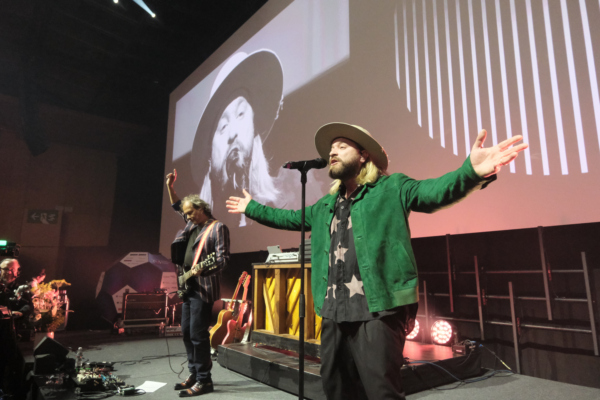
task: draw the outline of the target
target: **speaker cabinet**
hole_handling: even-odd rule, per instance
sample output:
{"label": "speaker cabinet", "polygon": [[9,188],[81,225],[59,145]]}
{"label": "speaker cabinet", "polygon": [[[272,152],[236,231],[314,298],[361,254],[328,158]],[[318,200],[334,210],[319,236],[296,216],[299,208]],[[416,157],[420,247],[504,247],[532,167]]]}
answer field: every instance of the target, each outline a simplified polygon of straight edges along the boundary
{"label": "speaker cabinet", "polygon": [[55,355],[51,354],[41,354],[33,356],[35,357],[33,372],[34,375],[46,375],[54,373],[59,364]]}
{"label": "speaker cabinet", "polygon": [[125,328],[134,327],[147,327],[158,326],[162,323],[166,324],[167,320],[167,315],[168,299],[166,293],[129,293],[124,296],[123,320]]}
{"label": "speaker cabinet", "polygon": [[54,355],[56,362],[61,364],[65,362],[67,354],[69,353],[69,350],[54,339],[48,337],[44,337],[35,348],[33,352],[34,356],[43,355]]}

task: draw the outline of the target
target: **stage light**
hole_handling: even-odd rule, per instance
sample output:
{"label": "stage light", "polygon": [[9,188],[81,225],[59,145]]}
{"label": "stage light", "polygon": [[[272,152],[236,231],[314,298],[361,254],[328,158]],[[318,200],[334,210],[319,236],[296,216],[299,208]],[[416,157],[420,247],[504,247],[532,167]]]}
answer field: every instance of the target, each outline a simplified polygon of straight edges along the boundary
{"label": "stage light", "polygon": [[118,4],[119,0],[114,0],[112,1],[116,4]]}
{"label": "stage light", "polygon": [[142,8],[150,15],[154,18],[155,18],[156,14],[152,12],[148,6],[147,6],[143,0],[135,0],[133,1],[137,4]]}
{"label": "stage light", "polygon": [[444,320],[438,320],[432,325],[431,330],[431,338],[434,344],[443,345],[447,345],[451,344],[452,339],[455,334],[455,331],[452,325],[448,322]]}
{"label": "stage light", "polygon": [[406,339],[409,340],[413,340],[418,336],[420,329],[420,325],[418,319],[417,320],[416,318],[415,323],[413,330],[407,334]]}

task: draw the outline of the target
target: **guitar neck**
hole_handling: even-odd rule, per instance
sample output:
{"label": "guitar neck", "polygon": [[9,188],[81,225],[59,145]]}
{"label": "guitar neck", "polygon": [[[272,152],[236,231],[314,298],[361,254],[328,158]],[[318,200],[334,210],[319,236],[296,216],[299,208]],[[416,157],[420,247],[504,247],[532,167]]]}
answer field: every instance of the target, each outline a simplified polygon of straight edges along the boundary
{"label": "guitar neck", "polygon": [[197,270],[210,269],[214,268],[217,266],[208,267],[209,265],[214,263],[214,259],[211,254],[211,256],[205,260],[195,266],[194,266],[188,271],[182,274],[182,279],[185,281],[192,277]]}

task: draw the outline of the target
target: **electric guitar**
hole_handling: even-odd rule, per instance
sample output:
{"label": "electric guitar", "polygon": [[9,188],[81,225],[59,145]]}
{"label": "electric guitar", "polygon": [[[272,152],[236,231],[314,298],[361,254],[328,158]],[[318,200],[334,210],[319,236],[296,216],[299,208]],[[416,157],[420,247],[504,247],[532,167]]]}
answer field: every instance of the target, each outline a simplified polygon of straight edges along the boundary
{"label": "electric guitar", "polygon": [[241,341],[243,337],[246,330],[251,322],[247,322],[246,324],[242,325],[243,319],[246,312],[249,307],[249,301],[247,301],[247,296],[248,288],[250,281],[251,277],[249,274],[244,282],[244,292],[242,297],[242,301],[240,305],[237,313],[227,324],[227,329],[228,333],[223,340],[222,344],[228,344]]}
{"label": "electric guitar", "polygon": [[210,344],[213,349],[217,350],[219,345],[222,344],[224,339],[228,332],[227,329],[228,322],[233,318],[234,312],[237,313],[238,304],[236,300],[239,290],[248,275],[245,270],[240,277],[237,286],[230,302],[227,307],[219,312],[217,323],[210,329]]}
{"label": "electric guitar", "polygon": [[217,268],[216,261],[216,254],[213,252],[206,257],[203,261],[193,266],[186,271],[185,272],[183,267],[179,267],[178,281],[177,279],[178,286],[178,290],[177,295],[184,301],[186,301],[188,296],[192,293],[192,289],[188,281],[194,277],[197,271],[209,271]]}

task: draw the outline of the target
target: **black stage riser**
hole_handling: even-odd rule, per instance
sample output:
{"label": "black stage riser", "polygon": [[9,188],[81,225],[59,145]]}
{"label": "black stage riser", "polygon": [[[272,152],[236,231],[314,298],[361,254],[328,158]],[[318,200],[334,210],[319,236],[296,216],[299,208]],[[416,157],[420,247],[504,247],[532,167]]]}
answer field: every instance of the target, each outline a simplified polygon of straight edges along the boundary
{"label": "black stage riser", "polygon": [[[293,394],[298,394],[299,377],[298,366],[298,359],[277,353],[255,349],[252,343],[240,344],[220,345],[218,349],[218,361],[221,366],[252,378],[262,383]],[[322,387],[321,378],[318,372],[318,364],[306,360],[304,375],[304,397],[313,400],[326,400]],[[270,357],[264,357],[267,353]]]}
{"label": "black stage riser", "polygon": [[[299,341],[297,337],[290,337],[293,335],[278,335],[257,330],[252,332],[252,339],[253,343],[262,344],[280,349],[292,351],[298,353],[299,351]],[[320,357],[320,345],[315,343],[305,342],[304,351],[306,356],[310,356],[318,358]]]}
{"label": "black stage riser", "polygon": [[[254,347],[253,343],[220,345],[218,359],[220,365],[271,386],[298,395],[298,358]],[[478,347],[468,355],[431,362],[439,366],[428,364],[409,364],[402,368],[403,385],[407,395],[456,381],[439,367],[443,368],[459,379],[465,379],[481,374],[481,353]],[[307,399],[318,400],[325,399],[319,372],[319,364],[306,360],[304,376],[304,394]]]}

